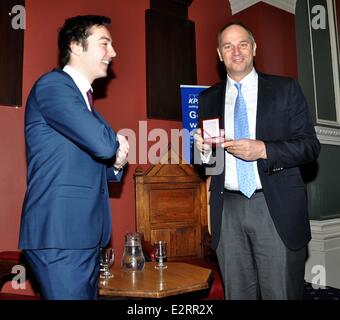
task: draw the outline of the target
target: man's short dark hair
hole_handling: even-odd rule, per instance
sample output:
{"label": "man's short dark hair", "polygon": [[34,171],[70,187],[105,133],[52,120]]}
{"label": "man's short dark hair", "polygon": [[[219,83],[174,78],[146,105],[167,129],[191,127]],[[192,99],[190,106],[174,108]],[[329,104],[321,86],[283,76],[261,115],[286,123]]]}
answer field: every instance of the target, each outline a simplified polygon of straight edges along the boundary
{"label": "man's short dark hair", "polygon": [[73,17],[66,19],[63,26],[59,30],[58,38],[59,56],[59,61],[61,67],[65,66],[68,62],[70,58],[70,43],[75,42],[81,44],[86,51],[87,47],[87,38],[91,35],[90,30],[93,26],[107,26],[111,24],[111,19],[105,16],[89,15],[85,15],[83,16],[79,16]]}
{"label": "man's short dark hair", "polygon": [[232,21],[225,25],[221,28],[218,34],[218,45],[219,49],[221,46],[222,38],[221,40],[223,31],[229,27],[234,25],[239,26],[245,29],[249,36],[250,42],[251,40],[252,46],[255,42],[255,38],[251,29],[242,22],[240,21]]}

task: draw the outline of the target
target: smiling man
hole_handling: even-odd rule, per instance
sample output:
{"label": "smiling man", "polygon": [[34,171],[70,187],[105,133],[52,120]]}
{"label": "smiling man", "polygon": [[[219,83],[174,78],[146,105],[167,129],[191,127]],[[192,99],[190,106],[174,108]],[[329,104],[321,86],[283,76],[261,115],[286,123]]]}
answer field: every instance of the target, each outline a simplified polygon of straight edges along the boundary
{"label": "smiling man", "polygon": [[107,181],[120,181],[123,167],[127,160],[129,146],[125,138],[117,134],[93,107],[92,90],[91,84],[95,79],[106,77],[110,62],[116,56],[108,27],[111,19],[101,16],[77,16],[66,20],[59,32],[58,41],[62,70],[57,69],[42,76],[34,85],[27,100],[25,115],[25,136],[28,167],[27,180],[27,189],[23,206],[20,234],[19,247],[24,250],[27,259],[40,285],[41,292],[44,299],[96,299],[98,290],[99,258],[99,247],[106,245],[111,237],[111,217]]}
{"label": "smiling man", "polygon": [[[285,77],[264,74],[256,71],[253,62],[257,49],[253,33],[241,22],[233,22],[223,27],[218,36],[218,56],[227,69],[227,79],[202,92],[199,98],[199,120],[219,118],[227,141],[214,148],[203,140],[200,129],[195,136],[197,150],[201,153],[198,158],[207,167],[221,162],[223,169],[211,177],[211,195],[210,200],[212,247],[216,250],[219,264],[224,282],[226,299],[302,299],[304,276],[304,266],[306,255],[306,246],[311,236],[308,216],[305,186],[299,169],[304,164],[315,161],[320,151],[320,146],[309,113],[309,109],[300,87],[295,80]],[[212,157],[212,150],[222,157]]]}

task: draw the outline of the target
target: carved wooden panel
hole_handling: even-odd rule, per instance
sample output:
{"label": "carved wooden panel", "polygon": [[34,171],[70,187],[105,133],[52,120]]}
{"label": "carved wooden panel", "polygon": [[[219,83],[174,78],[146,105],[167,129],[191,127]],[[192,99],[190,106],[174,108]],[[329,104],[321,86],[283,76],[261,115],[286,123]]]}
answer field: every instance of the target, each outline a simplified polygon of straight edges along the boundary
{"label": "carved wooden panel", "polygon": [[197,190],[189,187],[185,188],[178,188],[176,184],[171,185],[171,184],[165,186],[159,185],[152,185],[149,190],[150,194],[149,204],[150,210],[150,222],[164,222],[187,221],[192,223],[196,220],[197,214],[195,211],[195,204],[197,208],[195,201],[197,198]]}

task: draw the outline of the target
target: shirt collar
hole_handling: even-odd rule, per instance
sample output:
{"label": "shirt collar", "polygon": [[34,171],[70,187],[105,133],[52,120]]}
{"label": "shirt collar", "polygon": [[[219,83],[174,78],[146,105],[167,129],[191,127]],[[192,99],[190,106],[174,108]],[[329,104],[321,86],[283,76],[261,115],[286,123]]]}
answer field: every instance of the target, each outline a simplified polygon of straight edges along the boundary
{"label": "shirt collar", "polygon": [[92,92],[93,91],[92,87],[88,80],[77,70],[69,65],[65,65],[63,69],[63,71],[70,75],[81,92],[85,94],[90,88]]}
{"label": "shirt collar", "polygon": [[[247,87],[249,87],[255,83],[256,80],[257,82],[258,75],[254,67],[253,67],[252,71],[247,75],[240,81],[238,82],[242,84],[242,88]],[[227,91],[233,88],[236,90],[234,84],[237,83],[236,81],[229,77],[229,74],[227,77]]]}

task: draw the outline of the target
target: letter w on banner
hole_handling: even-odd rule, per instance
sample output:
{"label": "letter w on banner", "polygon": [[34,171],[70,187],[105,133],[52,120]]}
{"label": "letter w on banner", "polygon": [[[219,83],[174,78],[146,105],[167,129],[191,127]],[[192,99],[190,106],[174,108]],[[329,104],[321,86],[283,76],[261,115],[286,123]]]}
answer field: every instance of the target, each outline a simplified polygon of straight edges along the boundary
{"label": "letter w on banner", "polygon": [[200,92],[209,87],[210,86],[190,85],[180,85],[181,92],[182,110],[182,115],[183,137],[183,159],[188,163],[192,164],[192,150],[194,130],[198,127],[198,97]]}

